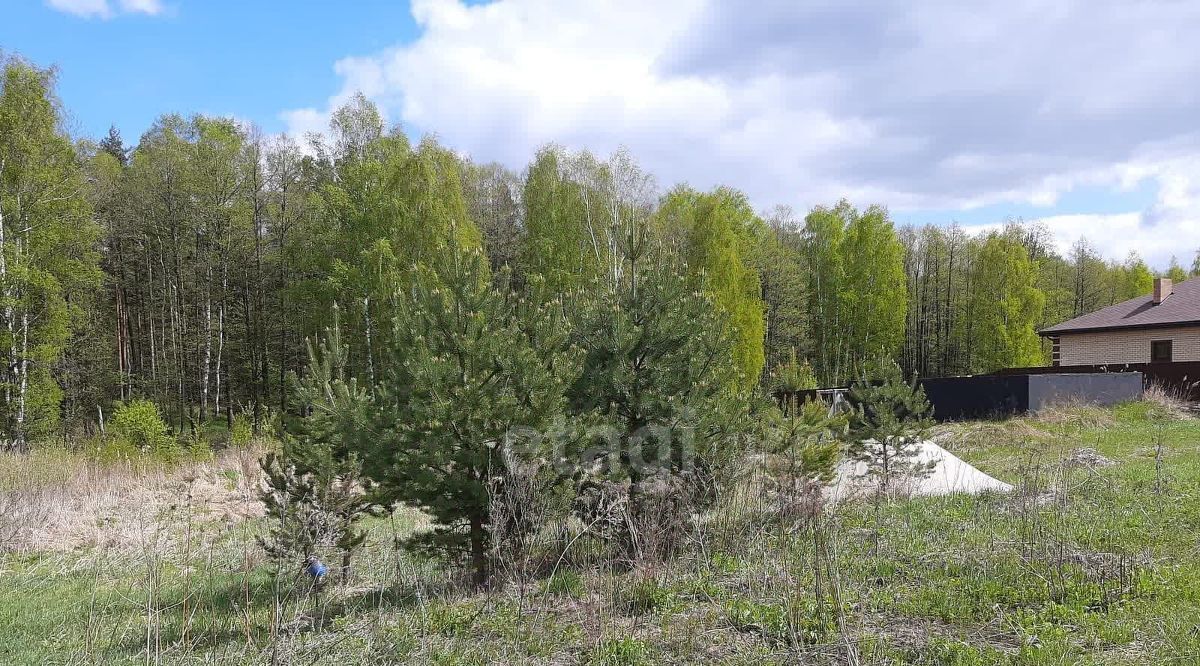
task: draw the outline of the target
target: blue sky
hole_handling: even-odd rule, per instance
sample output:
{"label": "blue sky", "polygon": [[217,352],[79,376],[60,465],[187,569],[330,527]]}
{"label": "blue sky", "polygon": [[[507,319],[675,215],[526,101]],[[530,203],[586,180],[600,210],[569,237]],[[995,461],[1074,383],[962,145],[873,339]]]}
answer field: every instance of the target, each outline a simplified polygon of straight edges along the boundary
{"label": "blue sky", "polygon": [[59,93],[83,133],[101,135],[114,122],[132,142],[160,115],[169,112],[233,115],[253,121],[269,133],[286,129],[279,112],[319,100],[340,85],[332,64],[349,53],[371,53],[414,36],[416,28],[407,4],[382,0],[353,0],[354,10],[335,10],[332,3],[314,2],[279,3],[220,0],[164,0],[159,14],[124,12],[107,18],[74,15],[38,0],[8,0],[0,25],[0,48],[17,52],[41,65],[55,64],[60,68]]}
{"label": "blue sky", "polygon": [[1200,244],[1200,41],[1200,3],[1183,0],[1015,0],[1005,3],[965,3],[942,0],[682,0],[583,2],[564,0],[282,2],[195,0],[7,0],[0,22],[0,48],[60,68],[60,93],[79,133],[99,136],[114,122],[130,143],[162,112],[229,114],[271,133],[321,131],[331,110],[361,90],[413,136],[431,131],[455,150],[520,170],[539,146],[551,141],[604,154],[626,146],[662,188],[684,181],[702,189],[723,183],[744,190],[761,210],[783,203],[800,212],[845,196],[858,205],[885,203],[899,222],[959,224],[982,231],[1013,217],[1042,221],[1063,251],[1083,235],[1112,259],[1134,250],[1160,268],[1174,255],[1186,264]]}

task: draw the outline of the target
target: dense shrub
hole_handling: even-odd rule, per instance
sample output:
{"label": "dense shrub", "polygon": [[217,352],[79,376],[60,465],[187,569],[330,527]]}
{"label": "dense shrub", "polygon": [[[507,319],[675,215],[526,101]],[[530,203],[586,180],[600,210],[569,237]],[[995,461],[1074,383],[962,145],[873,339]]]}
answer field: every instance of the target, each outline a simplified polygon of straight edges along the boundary
{"label": "dense shrub", "polygon": [[802,361],[798,359],[795,349],[793,348],[787,361],[778,365],[772,370],[770,380],[770,390],[777,392],[788,393],[818,388],[818,383],[813,368],[807,360]]}
{"label": "dense shrub", "polygon": [[157,405],[149,400],[138,399],[119,405],[114,413],[109,429],[109,436],[104,446],[106,451],[120,455],[137,453],[170,461],[177,460],[183,452],[177,441],[172,435],[169,427],[163,419]]}
{"label": "dense shrub", "polygon": [[233,446],[247,446],[252,440],[254,435],[252,422],[250,418],[242,413],[233,418],[230,434],[230,441]]}

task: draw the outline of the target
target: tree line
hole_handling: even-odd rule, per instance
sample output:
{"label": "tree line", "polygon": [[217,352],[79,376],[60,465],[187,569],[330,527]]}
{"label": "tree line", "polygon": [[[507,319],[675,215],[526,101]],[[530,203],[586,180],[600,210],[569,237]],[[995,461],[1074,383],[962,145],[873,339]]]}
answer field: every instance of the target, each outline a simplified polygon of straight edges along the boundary
{"label": "tree line", "polygon": [[[470,160],[427,137],[417,142],[387,124],[370,101],[359,95],[333,114],[327,135],[298,138],[270,136],[223,117],[164,115],[130,147],[115,128],[98,141],[73,139],[64,128],[64,110],[54,92],[54,73],[12,56],[3,61],[0,112],[0,425],[10,446],[101,428],[116,402],[150,398],[179,432],[242,415],[258,427],[303,399],[290,375],[304,373],[312,361],[309,342],[322,337],[336,317],[345,352],[337,367],[365,387],[377,386],[401,362],[394,356],[422,326],[437,326],[411,312],[415,288],[442,289],[424,272],[447,261],[447,249],[481,257],[485,298],[574,308],[572,315],[612,319],[640,311],[630,330],[669,324],[689,337],[670,343],[702,355],[716,349],[711,336],[727,341],[720,382],[734,390],[845,384],[877,358],[894,359],[909,376],[972,373],[1044,363],[1049,354],[1036,329],[1150,291],[1154,273],[1138,256],[1108,262],[1082,238],[1065,257],[1055,251],[1046,228],[1014,220],[997,230],[975,235],[956,225],[898,226],[883,205],[859,209],[844,200],[797,215],[786,207],[757,213],[744,194],[726,186],[703,192],[683,184],[662,189],[626,150],[604,158],[551,145],[540,149],[522,172]],[[578,352],[638,360],[637,339],[612,331]],[[662,292],[661,314],[627,299],[644,287]],[[679,279],[651,275],[650,265],[677,271]],[[505,326],[525,330],[527,319],[500,317]],[[1178,280],[1190,274],[1174,260],[1167,273]],[[587,402],[589,391],[578,386],[571,399]]]}

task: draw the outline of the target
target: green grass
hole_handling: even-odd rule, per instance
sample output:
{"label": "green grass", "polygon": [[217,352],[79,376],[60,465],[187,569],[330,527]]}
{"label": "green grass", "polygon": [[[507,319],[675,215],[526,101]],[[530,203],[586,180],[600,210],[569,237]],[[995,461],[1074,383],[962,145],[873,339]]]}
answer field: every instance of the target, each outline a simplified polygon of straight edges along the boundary
{"label": "green grass", "polygon": [[[458,569],[395,552],[394,539],[412,529],[412,514],[372,522],[367,550],[357,558],[350,583],[313,597],[296,584],[294,565],[279,568],[262,558],[254,539],[261,522],[181,524],[167,515],[146,547],[0,555],[0,664],[234,663],[415,664],[571,663],[588,664],[721,663],[729,664],[842,663],[851,651],[866,664],[992,665],[1007,664],[1197,664],[1200,655],[1200,420],[1174,418],[1151,403],[1136,403],[1109,410],[1075,409],[1030,419],[956,424],[944,429],[944,445],[980,469],[1027,490],[1013,495],[957,496],[841,506],[827,520],[828,551],[813,552],[811,533],[799,525],[781,524],[743,496],[717,505],[706,519],[704,537],[672,561],[631,566],[567,559],[555,573],[525,586],[475,591]],[[1116,463],[1108,468],[1061,467],[1080,446],[1093,448]],[[835,574],[838,602],[832,601],[830,573]],[[0,472],[10,488],[21,476]],[[59,466],[61,453],[45,458]]]}

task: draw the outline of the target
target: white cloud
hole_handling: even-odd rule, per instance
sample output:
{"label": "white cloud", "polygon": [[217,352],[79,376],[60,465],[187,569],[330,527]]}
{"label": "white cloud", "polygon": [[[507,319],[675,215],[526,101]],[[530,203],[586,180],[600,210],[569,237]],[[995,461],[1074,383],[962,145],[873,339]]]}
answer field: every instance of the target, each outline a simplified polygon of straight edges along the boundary
{"label": "white cloud", "polygon": [[1200,30],[1200,4],[1181,2],[1126,3],[1115,0],[1030,0],[969,6],[938,0],[868,2],[764,0],[750,7],[730,0],[619,0],[609,3],[565,3],[548,0],[503,0],[469,6],[458,0],[414,0],[412,11],[420,32],[416,40],[376,53],[344,58],[334,65],[343,85],[323,106],[284,111],[281,118],[296,135],[324,127],[330,111],[359,89],[410,130],[435,132],[452,148],[521,169],[539,145],[552,141],[605,154],[623,144],[664,183],[687,181],[700,188],[724,183],[743,189],[760,208],[783,202],[799,209],[845,196],[861,203],[880,201],[898,210],[965,209],[1011,202],[1047,207],[1075,188],[1128,189],[1149,178],[1158,185],[1158,201],[1150,210],[1086,217],[1065,215],[1046,218],[1062,239],[1083,231],[1109,256],[1122,257],[1133,245],[1155,263],[1165,263],[1167,246],[1199,246],[1200,192],[1194,183],[1200,143],[1190,132],[1200,108],[1200,43],[1190,37]]}
{"label": "white cloud", "polygon": [[157,15],[163,12],[163,7],[160,0],[119,0],[119,4],[123,12],[134,13],[141,13],[149,15]]}
{"label": "white cloud", "polygon": [[57,10],[85,18],[97,18],[108,19],[119,13],[137,13],[149,15],[158,15],[164,10],[160,0],[117,0],[113,3],[108,0],[47,0],[48,5]]}

